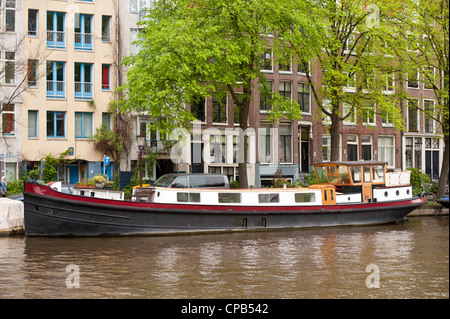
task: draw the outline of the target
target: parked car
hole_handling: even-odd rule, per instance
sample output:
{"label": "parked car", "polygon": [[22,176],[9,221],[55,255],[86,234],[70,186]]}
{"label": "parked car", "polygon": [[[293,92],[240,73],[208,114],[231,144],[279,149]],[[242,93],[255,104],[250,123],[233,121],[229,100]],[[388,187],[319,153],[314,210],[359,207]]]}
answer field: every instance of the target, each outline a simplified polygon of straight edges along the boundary
{"label": "parked car", "polygon": [[214,174],[196,174],[192,173],[190,174],[167,174],[160,177],[152,186],[157,187],[184,188],[230,188],[230,184],[226,175]]}

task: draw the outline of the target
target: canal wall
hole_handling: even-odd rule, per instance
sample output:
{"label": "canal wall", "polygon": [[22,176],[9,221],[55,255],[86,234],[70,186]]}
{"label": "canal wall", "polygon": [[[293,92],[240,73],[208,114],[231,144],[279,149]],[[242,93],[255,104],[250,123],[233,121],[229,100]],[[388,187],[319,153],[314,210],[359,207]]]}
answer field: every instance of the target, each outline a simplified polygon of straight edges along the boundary
{"label": "canal wall", "polygon": [[7,198],[0,198],[0,235],[8,235],[16,233],[24,232],[24,204],[20,201]]}
{"label": "canal wall", "polygon": [[449,209],[442,206],[443,205],[433,203],[429,203],[415,210],[406,216],[412,217],[415,216],[442,216],[449,215]]}

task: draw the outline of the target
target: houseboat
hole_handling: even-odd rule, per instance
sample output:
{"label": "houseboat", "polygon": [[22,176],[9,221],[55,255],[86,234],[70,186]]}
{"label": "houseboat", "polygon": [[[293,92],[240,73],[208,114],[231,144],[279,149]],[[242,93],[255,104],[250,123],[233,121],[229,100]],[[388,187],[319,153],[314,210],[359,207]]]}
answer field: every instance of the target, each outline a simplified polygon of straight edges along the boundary
{"label": "houseboat", "polygon": [[27,236],[89,236],[112,235],[147,235],[277,229],[286,229],[306,227],[321,227],[357,225],[367,225],[391,223],[401,220],[409,213],[427,202],[424,198],[413,196],[408,174],[404,172],[387,173],[385,162],[362,161],[358,162],[331,162],[313,165],[318,183],[305,188],[259,188],[239,189],[223,187],[207,187],[195,188],[181,182],[170,182],[164,188],[158,181],[151,187],[136,188],[131,201],[117,200],[60,193],[49,187],[25,182],[24,202],[25,230]]}

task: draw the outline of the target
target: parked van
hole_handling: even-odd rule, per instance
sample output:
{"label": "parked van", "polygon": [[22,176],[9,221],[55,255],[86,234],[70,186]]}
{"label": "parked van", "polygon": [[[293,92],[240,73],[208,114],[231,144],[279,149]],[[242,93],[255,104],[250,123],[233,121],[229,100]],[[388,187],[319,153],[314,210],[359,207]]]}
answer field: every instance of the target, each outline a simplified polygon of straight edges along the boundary
{"label": "parked van", "polygon": [[230,188],[228,179],[226,175],[214,174],[167,174],[160,177],[152,186],[157,187],[184,188]]}

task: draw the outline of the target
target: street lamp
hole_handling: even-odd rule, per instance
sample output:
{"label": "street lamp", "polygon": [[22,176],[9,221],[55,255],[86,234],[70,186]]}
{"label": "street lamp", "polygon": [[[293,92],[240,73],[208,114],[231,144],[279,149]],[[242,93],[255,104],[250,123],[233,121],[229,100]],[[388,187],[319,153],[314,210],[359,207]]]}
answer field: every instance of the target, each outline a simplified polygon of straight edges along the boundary
{"label": "street lamp", "polygon": [[142,156],[145,145],[145,136],[143,135],[139,135],[138,137],[137,135],[138,141],[139,156],[140,168],[140,187],[144,186],[143,185],[142,180],[143,176],[142,165]]}

